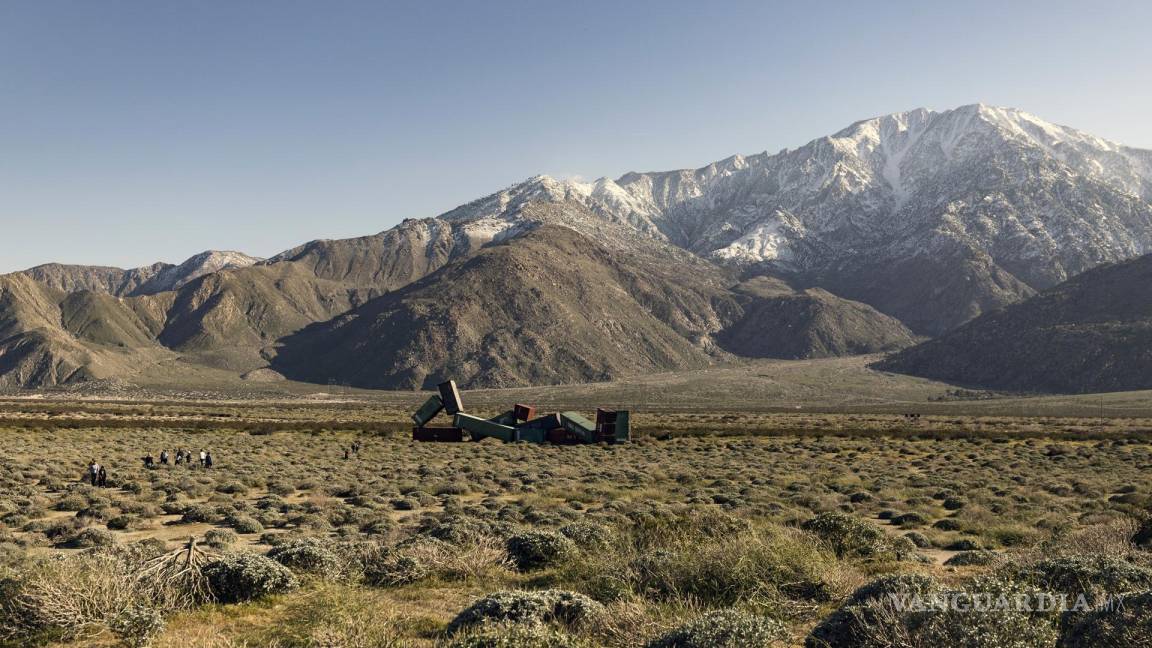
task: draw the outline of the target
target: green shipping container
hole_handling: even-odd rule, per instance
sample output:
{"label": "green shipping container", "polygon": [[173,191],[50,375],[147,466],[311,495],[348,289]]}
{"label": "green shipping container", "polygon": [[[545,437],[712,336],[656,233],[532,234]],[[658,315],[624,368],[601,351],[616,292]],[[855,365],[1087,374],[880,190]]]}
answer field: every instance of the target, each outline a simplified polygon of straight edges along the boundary
{"label": "green shipping container", "polygon": [[446,411],[449,415],[453,415],[464,410],[458,388],[454,380],[450,380],[438,385],[438,389],[442,403]]}
{"label": "green shipping container", "polygon": [[616,414],[616,442],[619,443],[629,442],[631,437],[630,432],[630,412],[627,410],[619,410]]}
{"label": "green shipping container", "polygon": [[455,426],[471,432],[474,439],[485,437],[491,437],[506,441],[512,441],[514,428],[460,412],[455,415],[454,422]]}
{"label": "green shipping container", "polygon": [[564,429],[571,433],[578,435],[586,441],[590,442],[595,431],[595,424],[577,412],[570,411],[568,412],[562,412],[560,416]]}
{"label": "green shipping container", "polygon": [[514,431],[516,441],[538,443],[545,443],[547,436],[547,431],[539,428],[517,428]]}
{"label": "green shipping container", "polygon": [[515,426],[517,422],[517,419],[513,411],[508,411],[488,420],[502,425],[511,426]]}
{"label": "green shipping container", "polygon": [[443,408],[443,404],[441,399],[438,395],[433,395],[411,416],[417,427],[423,427],[437,415]]}

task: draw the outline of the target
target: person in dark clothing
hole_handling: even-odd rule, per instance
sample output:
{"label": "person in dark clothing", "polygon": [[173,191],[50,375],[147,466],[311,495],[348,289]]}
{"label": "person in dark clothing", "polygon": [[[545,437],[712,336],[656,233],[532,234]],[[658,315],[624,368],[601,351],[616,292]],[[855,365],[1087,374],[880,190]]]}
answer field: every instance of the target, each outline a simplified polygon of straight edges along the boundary
{"label": "person in dark clothing", "polygon": [[160,463],[164,465],[168,465],[170,456],[167,450],[162,450],[160,454]]}
{"label": "person in dark clothing", "polygon": [[344,454],[344,459],[347,460],[350,458],[350,451],[347,447],[344,450],[343,456]]}
{"label": "person in dark clothing", "polygon": [[100,465],[98,470],[97,477],[97,486],[103,488],[107,487],[107,472],[104,466]]}
{"label": "person in dark clothing", "polygon": [[153,456],[149,454],[142,458],[144,463],[145,468],[152,468],[155,466],[155,462]]}
{"label": "person in dark clothing", "polygon": [[183,462],[184,458],[184,454],[182,449],[178,449],[175,457],[174,464],[179,466]]}
{"label": "person in dark clothing", "polygon": [[211,469],[213,465],[213,460],[212,456],[210,452],[205,452],[204,465],[206,469]]}

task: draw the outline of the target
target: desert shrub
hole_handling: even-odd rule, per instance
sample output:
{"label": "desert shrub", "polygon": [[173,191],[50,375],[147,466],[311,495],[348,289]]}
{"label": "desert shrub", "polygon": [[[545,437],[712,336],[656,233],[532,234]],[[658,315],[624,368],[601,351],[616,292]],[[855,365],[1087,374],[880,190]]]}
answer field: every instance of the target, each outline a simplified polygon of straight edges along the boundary
{"label": "desert shrub", "polygon": [[509,560],[502,544],[496,539],[489,536],[477,536],[465,545],[458,545],[430,538],[417,538],[393,548],[385,548],[377,546],[363,554],[361,561],[365,582],[380,586],[399,586],[432,577],[453,581],[475,578],[494,570],[503,571],[510,567]]}
{"label": "desert shrub", "polygon": [[[251,636],[243,646],[268,646],[290,648],[397,648],[410,645],[402,640],[403,634],[397,623],[403,618],[396,609],[362,590],[319,584],[317,587],[277,602],[277,608],[283,611],[278,617],[281,622]],[[230,641],[226,646],[234,646]]]}
{"label": "desert shrub", "polygon": [[573,559],[578,552],[576,544],[569,538],[557,532],[545,530],[531,530],[514,535],[507,539],[507,553],[521,571],[527,571],[562,565]]}
{"label": "desert shrub", "polygon": [[801,528],[817,536],[827,543],[839,558],[860,557],[873,557],[887,550],[888,545],[882,530],[851,515],[840,513],[823,513],[801,524]]}
{"label": "desert shrub", "polygon": [[368,584],[380,586],[400,586],[420,581],[430,576],[432,572],[430,566],[412,556],[392,553],[367,563],[364,570],[364,579]]}
{"label": "desert shrub", "polygon": [[232,515],[227,521],[229,525],[239,534],[255,534],[264,532],[264,526],[256,519],[250,516],[244,515]]}
{"label": "desert shrub", "polygon": [[253,553],[238,553],[225,556],[208,564],[204,569],[213,597],[220,602],[229,603],[240,602],[289,591],[299,586],[297,580],[290,570],[278,562],[267,557]]}
{"label": "desert shrub", "polygon": [[1089,605],[1097,605],[1109,596],[1152,588],[1152,569],[1130,563],[1121,559],[1102,556],[1075,556],[1054,558],[1043,560],[1028,568],[1020,571],[1018,578],[1023,581],[1052,592],[1065,594],[1072,598],[1084,595]]}
{"label": "desert shrub", "polygon": [[927,519],[921,514],[915,512],[911,512],[898,515],[891,518],[891,523],[896,526],[907,527],[922,526],[927,523]]}
{"label": "desert shrub", "polygon": [[993,563],[998,559],[998,555],[995,551],[980,550],[975,551],[963,551],[949,558],[944,564],[947,566],[985,566]]}
{"label": "desert shrub", "polygon": [[845,648],[874,646],[866,641],[870,627],[880,624],[893,597],[927,597],[940,590],[939,586],[933,578],[916,574],[904,574],[884,577],[858,588],[841,607],[818,624],[807,637],[804,644],[806,648]]}
{"label": "desert shrub", "polygon": [[977,540],[965,538],[948,543],[944,548],[952,551],[967,552],[980,550],[983,548]]}
{"label": "desert shrub", "polygon": [[116,543],[115,535],[108,530],[94,527],[90,527],[81,530],[67,540],[66,544],[71,547],[78,548],[107,547]]}
{"label": "desert shrub", "polygon": [[448,627],[448,633],[453,634],[462,629],[490,622],[533,623],[555,623],[565,626],[578,626],[604,614],[604,607],[599,603],[581,594],[560,590],[543,590],[539,591],[503,591],[490,594],[478,600],[455,617]]}
{"label": "desert shrub", "polygon": [[107,528],[111,530],[124,530],[129,528],[135,520],[134,516],[128,515],[120,515],[110,519],[106,524]]}
{"label": "desert shrub", "polygon": [[59,511],[68,511],[73,512],[82,510],[88,506],[88,499],[82,495],[78,494],[69,494],[58,500],[54,508]]}
{"label": "desert shrub", "polygon": [[[779,532],[747,531],[730,537],[702,542],[692,538],[669,544],[663,548],[643,551],[628,567],[637,590],[659,599],[689,598],[711,606],[732,606],[741,601],[782,590],[787,597],[811,600],[829,600],[836,585],[832,582],[839,572],[836,561],[828,551],[801,533],[792,530]],[[609,566],[617,574],[622,570]]]}
{"label": "desert shrub", "polygon": [[581,648],[586,645],[571,635],[551,626],[535,623],[487,623],[456,634],[445,644],[446,648]]}
{"label": "desert shrub", "polygon": [[1065,613],[1062,619],[1058,648],[1097,648],[1144,647],[1149,646],[1152,635],[1152,590],[1120,597],[1116,600],[1087,613],[1071,611]]}
{"label": "desert shrub", "polygon": [[[888,646],[979,646],[983,648],[1048,648],[1057,639],[1054,618],[1013,607],[1011,602],[1022,598],[1035,601],[1037,593],[1023,588],[1013,582],[1001,579],[977,579],[965,589],[948,592],[940,590],[933,580],[923,576],[900,575],[887,577],[859,589],[845,605],[815,627],[804,643],[807,648],[878,648]],[[993,603],[1000,600],[1007,602],[1002,609]]]}
{"label": "desert shrub", "polygon": [[957,531],[962,529],[962,525],[959,521],[952,518],[946,518],[939,520],[932,525],[933,528],[944,531]]}
{"label": "desert shrub", "polygon": [[944,499],[943,503],[943,507],[948,510],[958,510],[966,506],[967,502],[965,499],[957,496],[953,496]]}
{"label": "desert shrub", "polygon": [[342,571],[342,563],[329,542],[321,539],[308,537],[290,540],[279,544],[268,552],[268,557],[285,566],[295,570],[327,578],[338,578]]}
{"label": "desert shrub", "polygon": [[903,537],[908,539],[916,548],[926,548],[931,547],[931,541],[926,536],[919,532],[915,531],[911,531],[904,534]]}
{"label": "desert shrub", "polygon": [[1142,522],[1136,532],[1131,539],[1132,543],[1139,547],[1144,548],[1152,547],[1152,518],[1148,518]]}
{"label": "desert shrub", "polygon": [[21,564],[25,560],[27,553],[25,549],[17,543],[5,541],[0,541],[0,568],[6,568],[15,567]]}
{"label": "desert shrub", "polygon": [[181,521],[185,523],[216,523],[220,521],[222,516],[216,506],[204,504],[198,504],[185,507],[182,512],[183,513]]}
{"label": "desert shrub", "polygon": [[100,553],[86,552],[41,561],[32,565],[16,579],[3,582],[0,594],[0,638],[28,638],[44,632],[54,633],[64,638],[73,638],[89,632],[97,631],[110,620],[126,610],[145,604],[154,597],[135,577],[139,557],[130,551],[109,551]]}
{"label": "desert shrub", "polygon": [[709,613],[648,642],[647,648],[743,648],[749,646],[765,647],[784,642],[790,637],[787,628],[781,623],[773,619],[733,610],[722,610]]}
{"label": "desert shrub", "polygon": [[609,528],[601,524],[587,521],[580,521],[563,526],[557,530],[562,534],[569,538],[580,548],[584,550],[591,549],[600,549],[608,547],[611,541],[612,533]]}
{"label": "desert shrub", "polygon": [[204,533],[204,539],[206,543],[215,548],[224,548],[232,545],[236,543],[238,539],[237,534],[229,529],[211,529]]}
{"label": "desert shrub", "polygon": [[151,644],[154,639],[162,633],[165,627],[165,621],[160,611],[152,607],[137,605],[123,610],[110,619],[108,623],[110,629],[128,646],[132,648],[143,648]]}

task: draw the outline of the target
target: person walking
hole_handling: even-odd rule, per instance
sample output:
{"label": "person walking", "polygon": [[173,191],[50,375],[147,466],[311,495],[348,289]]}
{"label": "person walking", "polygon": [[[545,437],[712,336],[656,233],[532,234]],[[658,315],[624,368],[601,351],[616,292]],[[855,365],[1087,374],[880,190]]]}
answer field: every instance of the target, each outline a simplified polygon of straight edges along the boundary
{"label": "person walking", "polygon": [[201,467],[205,467],[206,465],[207,453],[205,449],[201,449],[199,456],[199,460]]}
{"label": "person walking", "polygon": [[180,465],[184,460],[184,454],[183,450],[178,448],[175,458],[174,463],[176,465]]}
{"label": "person walking", "polygon": [[169,463],[170,455],[166,449],[162,450],[159,456],[160,458],[160,463],[164,465],[168,465]]}
{"label": "person walking", "polygon": [[88,472],[91,485],[95,487],[98,485],[98,477],[100,466],[93,458],[88,465]]}
{"label": "person walking", "polygon": [[212,456],[210,452],[205,452],[204,464],[206,469],[211,469],[213,465],[213,460]]}
{"label": "person walking", "polygon": [[107,472],[104,466],[100,465],[98,470],[97,477],[97,482],[98,487],[103,488],[107,488]]}

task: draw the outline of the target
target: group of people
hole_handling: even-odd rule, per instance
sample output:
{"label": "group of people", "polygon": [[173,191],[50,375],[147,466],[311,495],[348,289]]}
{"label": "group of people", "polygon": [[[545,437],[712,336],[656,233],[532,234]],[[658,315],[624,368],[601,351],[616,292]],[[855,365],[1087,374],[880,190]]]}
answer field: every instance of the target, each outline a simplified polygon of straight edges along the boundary
{"label": "group of people", "polygon": [[346,460],[350,459],[353,454],[359,455],[358,454],[363,444],[359,441],[354,441],[350,446],[344,449],[344,459]]}
{"label": "group of people", "polygon": [[[182,449],[177,449],[174,461],[175,465],[187,464],[191,467],[193,463],[196,459],[196,455],[191,451],[186,451]],[[199,452],[199,465],[203,468],[210,469],[213,465],[213,460],[211,452],[202,448]],[[159,457],[159,463],[162,465],[169,465],[171,456],[167,450],[161,450]],[[153,468],[158,464],[151,453],[142,458],[146,468]]]}
{"label": "group of people", "polygon": [[100,464],[93,458],[89,463],[87,471],[90,482],[93,487],[107,487],[107,472],[104,466]]}

